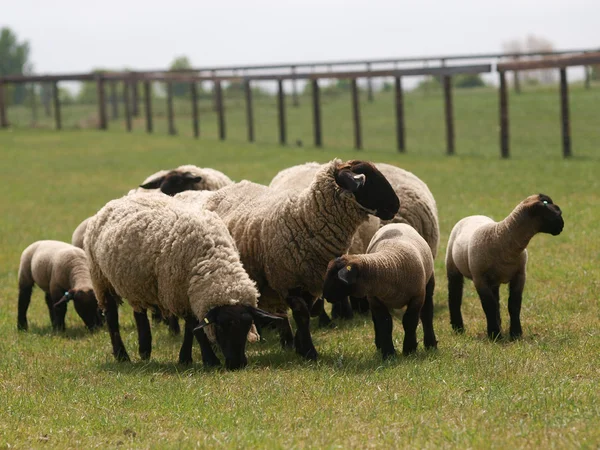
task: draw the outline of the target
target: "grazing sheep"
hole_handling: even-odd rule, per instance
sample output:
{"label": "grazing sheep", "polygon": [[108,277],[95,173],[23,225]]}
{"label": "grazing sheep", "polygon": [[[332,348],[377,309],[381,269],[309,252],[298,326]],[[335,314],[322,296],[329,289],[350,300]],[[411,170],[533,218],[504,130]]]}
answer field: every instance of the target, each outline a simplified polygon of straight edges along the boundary
{"label": "grazing sheep", "polygon": [[[431,192],[426,184],[414,174],[398,167],[383,163],[375,163],[377,168],[388,180],[395,191],[400,201],[400,210],[390,222],[395,223],[405,223],[414,227],[427,242],[435,259],[439,245],[439,222],[436,202]],[[302,189],[309,185],[317,170],[323,165],[314,162],[286,168],[277,174],[270,183],[270,187],[281,189]],[[355,234],[349,253],[354,254],[364,254],[371,239],[382,223],[379,219],[375,218],[367,222],[363,223]],[[353,309],[365,313],[368,309],[368,303],[364,300],[351,297],[352,309],[350,307],[347,300],[338,302],[332,307],[332,317],[351,318]],[[320,323],[327,324],[328,320],[327,314],[323,313],[320,318]],[[435,281],[431,282],[435,285]]]}
{"label": "grazing sheep", "polygon": [[[254,321],[281,321],[281,317],[270,315],[256,308],[258,291],[241,264],[235,245],[226,227],[215,213],[199,210],[162,194],[132,194],[107,203],[89,222],[84,244],[90,263],[91,278],[101,307],[105,311],[114,354],[117,360],[126,361],[130,359],[120,337],[117,306],[125,297],[134,310],[139,340],[139,352],[142,359],[149,359],[151,351],[151,332],[145,309],[157,308],[165,315],[183,317],[186,323],[184,340],[179,357],[179,363],[191,363],[191,347],[194,333],[200,345],[204,365],[219,365],[219,360],[211,349],[210,341],[217,343],[223,352],[227,369],[236,369],[246,366],[245,343]],[[199,320],[201,325],[195,329]]]}
{"label": "grazing sheep", "polygon": [[406,356],[417,349],[416,329],[421,315],[424,332],[424,343],[426,348],[436,348],[437,343],[433,327],[433,306],[432,297],[425,294],[432,289],[433,271],[433,256],[427,243],[412,226],[404,224],[388,224],[379,229],[373,237],[365,254],[344,255],[333,260],[329,263],[322,293],[327,300],[335,302],[345,299],[349,295],[368,298],[375,330],[375,342],[384,359],[394,355],[395,351],[392,338],[392,319],[389,310],[407,307],[402,321],[405,333],[403,352]]}
{"label": "grazing sheep", "polygon": [[[337,159],[320,167],[308,188],[297,192],[272,188],[245,181],[208,193],[185,192],[176,196],[204,208],[217,212],[229,229],[240,252],[242,262],[253,280],[257,282],[261,294],[260,305],[267,310],[282,313],[291,308],[298,330],[293,340],[297,353],[309,359],[318,358],[309,330],[310,308],[315,298],[320,296],[327,264],[333,258],[346,252],[357,229],[372,214],[384,220],[392,219],[399,208],[398,197],[384,176],[370,163],[362,161],[343,162]],[[283,345],[291,345],[291,328],[280,330]]]}
{"label": "grazing sheep", "polygon": [[509,283],[508,307],[510,318],[510,338],[519,338],[522,334],[520,315],[523,289],[526,281],[527,245],[536,233],[548,233],[556,236],[562,232],[564,225],[561,211],[558,205],[554,204],[551,198],[543,194],[528,196],[503,221],[497,222],[486,216],[472,216],[461,219],[454,227],[450,235],[446,255],[446,268],[448,280],[450,318],[452,327],[456,332],[464,332],[464,327],[461,308],[464,277],[472,279],[482,304],[487,321],[487,335],[493,339],[501,337],[501,322],[499,304],[499,285]]}
{"label": "grazing sheep", "polygon": [[18,330],[28,330],[27,312],[34,284],[38,285],[45,293],[45,297],[53,329],[65,331],[65,317],[67,309],[67,302],[72,299],[76,311],[90,331],[102,325],[102,317],[92,287],[87,259],[84,251],[64,242],[49,240],[43,240],[32,243],[22,252],[18,275],[19,296],[18,301]]}

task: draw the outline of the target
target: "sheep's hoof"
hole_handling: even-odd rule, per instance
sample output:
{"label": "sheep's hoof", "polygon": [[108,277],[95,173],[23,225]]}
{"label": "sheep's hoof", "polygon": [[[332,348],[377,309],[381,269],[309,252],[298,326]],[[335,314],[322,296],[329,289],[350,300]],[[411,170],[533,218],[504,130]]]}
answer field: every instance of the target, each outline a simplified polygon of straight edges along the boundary
{"label": "sheep's hoof", "polygon": [[182,358],[180,357],[178,361],[179,364],[182,365],[190,365],[193,363],[193,359],[191,357],[189,358]]}
{"label": "sheep's hoof", "polygon": [[114,354],[115,359],[119,362],[130,362],[130,358],[125,350],[121,350],[123,351],[119,351]]}
{"label": "sheep's hoof", "polygon": [[140,358],[145,361],[150,359],[151,353],[150,351],[140,351],[139,354]]}
{"label": "sheep's hoof", "polygon": [[28,331],[28,325],[27,321],[23,322],[18,322],[17,327],[18,330],[21,331]]}
{"label": "sheep's hoof", "polygon": [[514,331],[516,332],[511,331],[510,334],[510,339],[514,341],[514,340],[518,340],[522,338],[522,331],[518,330],[520,331]]}
{"label": "sheep's hoof", "polygon": [[396,357],[396,352],[393,348],[391,351],[382,351],[382,357],[384,361]]}
{"label": "sheep's hoof", "polygon": [[488,331],[488,333],[487,334],[489,339],[493,341],[497,341],[502,340],[503,337],[500,331]]}
{"label": "sheep's hoof", "polygon": [[298,354],[306,359],[313,361],[317,361],[318,354],[315,348],[313,347],[306,350],[302,350],[297,348],[296,351]]}
{"label": "sheep's hoof", "polygon": [[438,344],[437,340],[434,339],[433,342],[424,341],[424,345],[427,350],[436,350],[437,348],[437,344]]}
{"label": "sheep's hoof", "polygon": [[460,324],[451,324],[452,328],[453,331],[458,334],[463,334],[465,333],[465,329],[463,324],[462,323]]}
{"label": "sheep's hoof", "polygon": [[404,346],[403,349],[403,354],[404,356],[408,356],[415,353],[417,349],[417,345],[411,345],[409,346]]}
{"label": "sheep's hoof", "polygon": [[209,368],[218,367],[221,365],[220,360],[217,358],[213,359],[203,359],[203,364],[205,368]]}

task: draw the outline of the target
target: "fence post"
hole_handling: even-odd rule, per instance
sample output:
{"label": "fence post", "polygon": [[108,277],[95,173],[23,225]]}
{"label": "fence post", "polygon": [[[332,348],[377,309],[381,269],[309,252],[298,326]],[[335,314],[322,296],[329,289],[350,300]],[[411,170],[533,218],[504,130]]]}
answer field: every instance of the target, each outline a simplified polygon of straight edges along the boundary
{"label": "fence post", "polygon": [[360,150],[362,147],[362,139],[360,119],[358,87],[357,86],[357,79],[353,78],[351,81],[352,105],[353,109],[354,137],[354,144],[355,149]]}
{"label": "fence post", "polygon": [[293,104],[294,108],[299,106],[299,102],[297,88],[297,81],[295,77],[296,73],[296,66],[291,66],[292,80],[292,94]]}
{"label": "fence post", "polygon": [[8,127],[8,123],[6,109],[5,96],[4,83],[1,79],[0,82],[0,128],[6,128]]}
{"label": "fence post", "polygon": [[106,106],[104,84],[104,78],[101,74],[96,76],[97,88],[98,114],[99,114],[99,129],[103,130],[107,130],[107,125]]}
{"label": "fence post", "polygon": [[126,78],[123,82],[123,98],[124,112],[126,124],[126,130],[130,133],[132,129],[131,112],[129,94],[129,90],[130,82]]}
{"label": "fence post", "polygon": [[111,94],[112,114],[112,118],[113,120],[118,118],[118,105],[117,86],[117,82],[118,81],[114,80],[110,82],[111,90]]}
{"label": "fence post", "polygon": [[[521,93],[521,90],[519,72],[516,70],[513,71],[514,81],[514,88],[516,93],[519,94]],[[515,60],[517,60],[520,58],[519,55],[515,55]]]}
{"label": "fence post", "polygon": [[220,140],[225,140],[226,136],[225,122],[224,111],[224,106],[222,89],[220,81],[216,81],[214,86],[215,90],[215,96],[217,109],[218,119],[219,136]]}
{"label": "fence post", "polygon": [[51,84],[47,83],[41,83],[41,101],[44,107],[46,117],[51,117],[52,114],[51,109]]}
{"label": "fence post", "polygon": [[446,136],[447,138],[447,155],[453,155],[455,150],[454,145],[454,128],[453,119],[452,96],[451,90],[452,88],[452,81],[450,75],[443,75],[443,81],[445,105]]}
{"label": "fence post", "polygon": [[139,100],[138,83],[137,79],[133,78],[131,82],[132,86],[132,109],[133,117],[139,117]]}
{"label": "fence post", "polygon": [[[146,116],[146,130],[149,134],[153,132],[152,114],[152,104],[151,106],[152,100],[151,96],[152,94],[152,86],[150,81],[146,80],[144,83],[145,110]],[[134,86],[138,83],[134,80]]]}
{"label": "fence post", "polygon": [[[217,89],[217,82],[213,80],[213,110],[218,112],[219,108],[219,101],[217,97],[218,96]],[[216,73],[213,69],[210,73],[213,78],[216,76]],[[219,86],[220,88],[220,84],[219,82]]]}
{"label": "fence post", "polygon": [[246,110],[247,130],[248,142],[254,142],[254,128],[253,111],[252,98],[251,83],[249,79],[246,79],[244,82],[245,95],[246,103]]}
{"label": "fence post", "polygon": [[199,125],[197,93],[197,82],[191,82],[190,87],[191,100],[193,128],[194,137],[198,139],[200,132]]}
{"label": "fence post", "polygon": [[313,79],[312,82],[313,113],[314,133],[314,141],[316,147],[322,147],[322,126],[321,122],[320,99],[320,93],[319,88],[318,79]]}
{"label": "fence post", "polygon": [[366,65],[368,74],[367,75],[367,80],[368,96],[368,100],[369,102],[373,102],[374,98],[373,97],[373,91],[372,80],[370,75],[371,69],[371,65],[372,64],[368,63]]}
{"label": "fence post", "polygon": [[506,73],[503,71],[499,71],[499,90],[500,122],[500,143],[501,157],[506,159],[509,158],[509,125],[508,102],[508,92],[506,80]]}
{"label": "fence post", "polygon": [[397,76],[395,78],[395,102],[396,118],[396,122],[397,144],[399,152],[404,153],[405,151],[405,137],[404,116],[403,93],[402,88],[401,77]]}
{"label": "fence post", "polygon": [[59,97],[58,82],[52,82],[52,93],[54,105],[54,111],[56,127],[57,130],[61,130],[62,126],[61,120],[60,101]]}
{"label": "fence post", "polygon": [[38,113],[36,100],[35,89],[35,83],[31,83],[31,98],[32,118],[32,123],[33,125],[37,124],[38,118]]}
{"label": "fence post", "polygon": [[168,127],[168,131],[169,135],[176,135],[177,133],[175,127],[174,121],[173,98],[173,93],[172,84],[171,80],[166,82],[167,100],[167,107]]}
{"label": "fence post", "polygon": [[286,131],[285,108],[285,96],[283,86],[283,80],[278,78],[278,106],[279,128],[279,141],[280,145],[286,145]]}
{"label": "fence post", "polygon": [[585,87],[586,89],[590,89],[591,85],[591,67],[589,66],[584,66],[585,76]]}
{"label": "fence post", "polygon": [[566,159],[571,156],[571,141],[570,134],[569,111],[568,89],[566,69],[564,67],[560,69],[560,87],[561,109],[562,129],[563,151],[563,155]]}

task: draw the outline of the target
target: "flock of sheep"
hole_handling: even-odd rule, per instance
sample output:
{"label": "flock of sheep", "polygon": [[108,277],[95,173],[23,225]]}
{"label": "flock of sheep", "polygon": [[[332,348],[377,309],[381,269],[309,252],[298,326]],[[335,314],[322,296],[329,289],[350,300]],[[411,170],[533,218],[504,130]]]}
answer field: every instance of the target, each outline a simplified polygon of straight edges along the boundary
{"label": "flock of sheep", "polygon": [[[55,241],[36,241],[22,252],[19,270],[18,329],[28,330],[27,312],[34,283],[44,291],[51,321],[55,330],[64,330],[68,302],[72,300],[77,313],[91,331],[106,322],[116,360],[130,360],[119,332],[118,306],[124,297],[133,308],[141,359],[151,358],[152,340],[148,310],[167,321],[173,333],[179,332],[178,317],[186,323],[178,362],[191,363],[194,336],[200,345],[204,365],[220,365],[214,346],[221,350],[228,370],[246,366],[245,343],[257,341],[264,327],[277,327],[282,347],[292,347],[303,357],[314,360],[318,357],[310,332],[310,318],[317,316],[322,326],[331,322],[323,307],[323,298],[333,303],[332,317],[350,318],[354,311],[371,311],[375,332],[375,345],[385,359],[395,354],[390,309],[406,308],[402,321],[404,331],[403,354],[417,350],[417,325],[422,320],[425,349],[438,347],[433,325],[434,263],[440,241],[436,201],[425,183],[412,173],[391,165],[335,159],[326,164],[308,163],[283,170],[266,186],[247,181],[235,183],[220,171],[188,165],[150,175],[138,188],[109,203],[75,229],[71,244]],[[547,196],[540,194],[527,197],[500,223],[484,216],[470,216],[459,221],[451,231],[446,257],[451,325],[456,332],[464,331],[461,307],[464,276],[473,280],[486,316],[488,337],[501,338],[499,284],[509,283],[510,338],[521,337],[520,309],[525,280],[528,242],[537,232],[559,235],[564,225],[560,208]],[[287,315],[290,308],[297,327],[294,335]]]}

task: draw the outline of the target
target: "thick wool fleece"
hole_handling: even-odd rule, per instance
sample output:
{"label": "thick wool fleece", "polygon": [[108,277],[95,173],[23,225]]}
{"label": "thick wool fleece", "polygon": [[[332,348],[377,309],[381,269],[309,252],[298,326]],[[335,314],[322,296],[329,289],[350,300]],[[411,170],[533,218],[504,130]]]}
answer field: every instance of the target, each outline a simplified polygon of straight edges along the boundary
{"label": "thick wool fleece", "polygon": [[87,227],[88,221],[89,223],[90,218],[87,218],[79,224],[72,234],[72,245],[81,249],[83,249],[83,243],[85,234]]}
{"label": "thick wool fleece", "polygon": [[[100,307],[105,308],[105,291],[110,290],[128,301],[134,310],[138,312],[151,307],[158,307],[165,316],[171,314],[182,317],[193,314],[200,320],[214,307],[239,303],[256,307],[258,291],[241,264],[235,245],[225,225],[215,213],[191,207],[187,204],[161,194],[138,194],[111,201],[90,220],[84,243],[85,250],[89,257],[91,274]],[[209,339],[214,340],[214,330],[209,325],[206,329]]]}
{"label": "thick wool fleece", "polygon": [[379,229],[371,241],[366,254],[348,256],[348,261],[356,265],[359,274],[354,295],[361,297],[376,297],[390,308],[398,309],[407,305],[411,299],[417,298],[421,299],[425,298],[426,285],[433,274],[433,256],[427,243],[412,226],[404,224],[388,224]]}
{"label": "thick wool fleece", "polygon": [[35,283],[44,291],[54,296],[58,296],[71,289],[82,290],[92,290],[92,284],[86,256],[83,250],[64,242],[49,240],[41,240],[33,243],[24,250],[21,257],[18,278],[19,286],[30,286]]}
{"label": "thick wool fleece", "polygon": [[[388,180],[394,189],[400,201],[400,210],[390,222],[395,223],[406,223],[414,227],[425,239],[429,245],[435,259],[439,245],[439,230],[437,206],[434,198],[427,185],[414,174],[398,167],[383,163],[374,164]],[[270,187],[281,189],[302,189],[309,185],[317,171],[322,165],[315,162],[311,162],[291,167],[283,170],[276,175],[270,183]],[[374,233],[380,226],[381,221],[374,216],[369,222],[362,224],[353,240],[350,253],[357,254],[364,253]]]}
{"label": "thick wool fleece", "polygon": [[539,232],[539,222],[531,219],[528,209],[528,205],[531,200],[528,198],[519,204],[504,220],[497,222],[486,216],[479,215],[471,216],[461,219],[454,227],[450,235],[446,255],[446,266],[449,271],[458,271],[464,276],[475,281],[484,275],[494,284],[507,283],[520,271],[525,272],[528,257],[526,247],[533,236]]}
{"label": "thick wool fleece", "polygon": [[[239,249],[242,261],[251,278],[256,281],[261,292],[260,307],[272,311],[287,311],[287,304],[281,303],[291,289],[301,288],[315,297],[320,296],[328,261],[346,252],[359,225],[367,220],[368,214],[355,198],[337,185],[334,175],[336,167],[341,164],[341,160],[335,160],[320,167],[308,188],[297,192],[288,192],[245,181],[224,188],[200,197],[199,205],[216,212],[227,225]],[[183,193],[176,195],[191,199],[190,194]]]}

